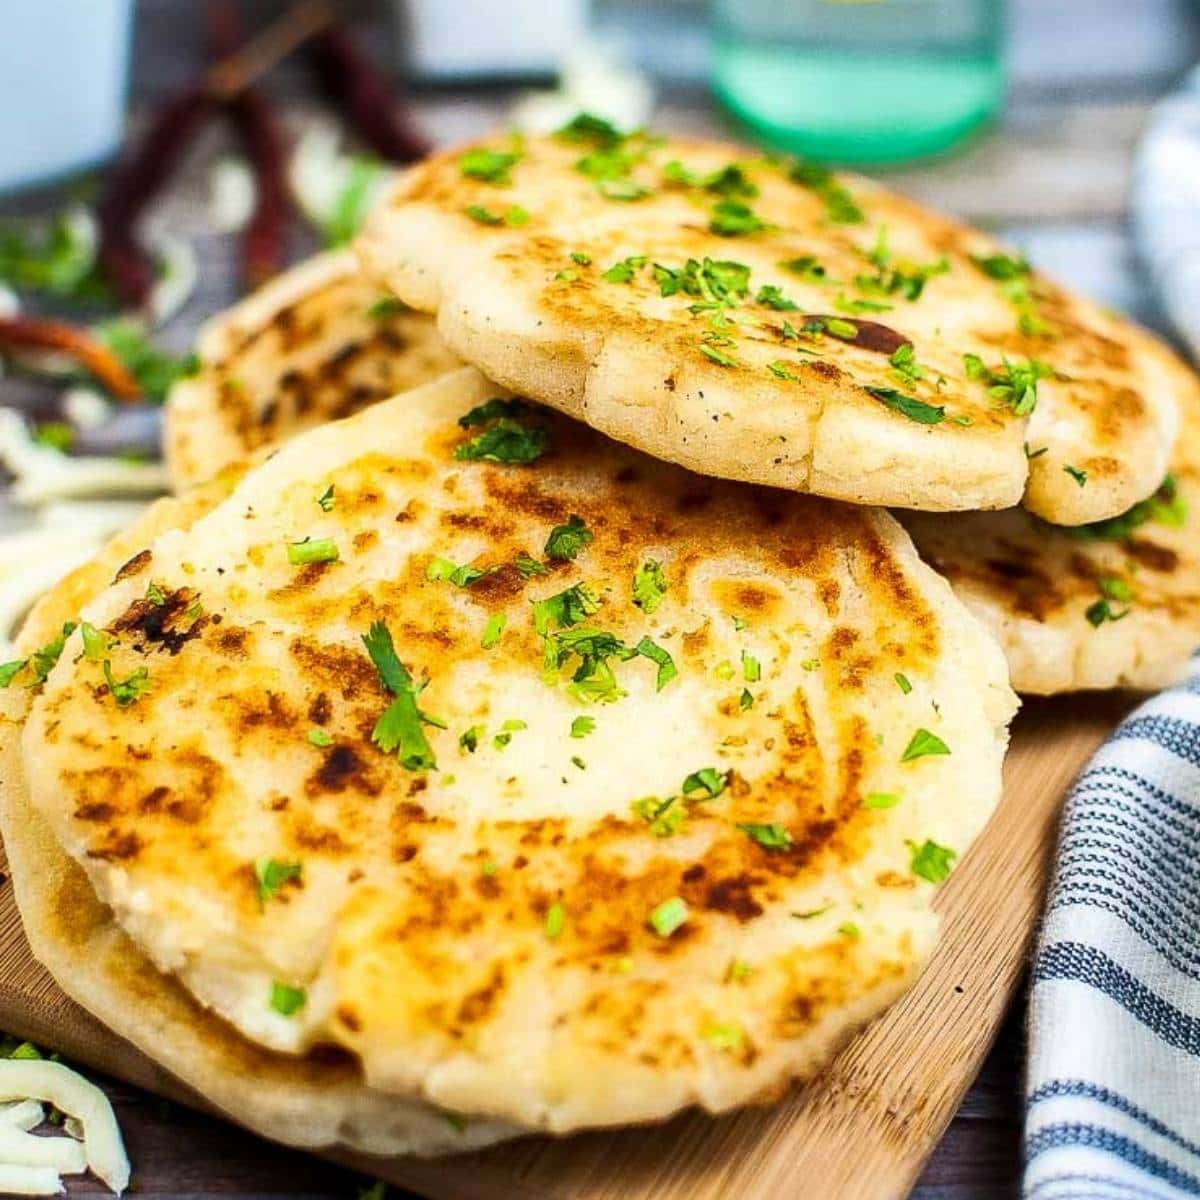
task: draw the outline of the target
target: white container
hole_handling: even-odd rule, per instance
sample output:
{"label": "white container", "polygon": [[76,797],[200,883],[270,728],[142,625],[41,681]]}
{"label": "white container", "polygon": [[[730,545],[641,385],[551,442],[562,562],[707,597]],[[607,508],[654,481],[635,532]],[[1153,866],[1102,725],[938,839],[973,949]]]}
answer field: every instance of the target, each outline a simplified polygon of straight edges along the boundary
{"label": "white container", "polygon": [[95,164],[111,156],[121,141],[125,102],[133,0],[2,0],[3,32],[0,36],[0,191],[52,178]]}
{"label": "white container", "polygon": [[555,74],[565,57],[586,39],[588,0],[410,0],[396,9],[406,58],[417,77],[429,80],[449,80],[491,76],[514,77]]}

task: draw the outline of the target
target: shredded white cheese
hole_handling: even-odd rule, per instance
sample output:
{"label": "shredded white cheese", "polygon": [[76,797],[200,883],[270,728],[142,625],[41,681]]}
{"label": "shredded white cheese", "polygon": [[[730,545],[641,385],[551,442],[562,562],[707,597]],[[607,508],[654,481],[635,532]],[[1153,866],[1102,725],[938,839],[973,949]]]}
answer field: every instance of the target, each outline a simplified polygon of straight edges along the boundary
{"label": "shredded white cheese", "polygon": [[[82,1148],[87,1168],[119,1196],[129,1183],[130,1166],[113,1110],[107,1098],[99,1088],[63,1064],[46,1060],[7,1059],[0,1062],[0,1101],[34,1099],[50,1103],[64,1113],[76,1118],[83,1124],[84,1136]],[[10,1191],[14,1194],[55,1194],[55,1189],[39,1192],[22,1191],[6,1186],[6,1177],[0,1173],[0,1191]],[[19,1133],[31,1141],[46,1141],[69,1148],[78,1145],[66,1139],[38,1139]],[[0,1139],[0,1161],[9,1157]],[[15,1166],[1,1169],[13,1172]]]}
{"label": "shredded white cheese", "polygon": [[0,1126],[4,1126],[27,1131],[42,1123],[45,1118],[45,1113],[42,1105],[32,1100],[25,1100],[7,1106],[0,1110]]}
{"label": "shredded white cheese", "polygon": [[7,1196],[37,1196],[60,1195],[65,1193],[65,1188],[58,1173],[53,1168],[35,1167],[7,1166],[0,1164],[0,1194]]}

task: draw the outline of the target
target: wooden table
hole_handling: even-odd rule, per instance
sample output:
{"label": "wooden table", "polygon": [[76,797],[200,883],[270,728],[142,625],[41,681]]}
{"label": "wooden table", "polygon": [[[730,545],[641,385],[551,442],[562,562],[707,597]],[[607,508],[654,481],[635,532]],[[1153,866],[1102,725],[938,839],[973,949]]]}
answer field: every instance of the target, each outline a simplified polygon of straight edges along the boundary
{"label": "wooden table", "polygon": [[[1131,152],[1153,100],[1168,89],[1200,47],[1200,11],[1179,0],[1055,0],[1017,0],[1014,15],[1013,95],[1001,127],[952,160],[894,174],[895,185],[931,203],[999,230],[1048,271],[1154,326],[1162,322],[1135,262],[1125,222]],[[134,1164],[137,1194],[150,1200],[201,1200],[205,1197],[303,1197],[312,1200],[353,1196],[364,1181],[317,1160],[269,1145],[227,1125],[181,1110],[123,1085],[109,1086]],[[1014,1014],[913,1194],[915,1200],[985,1200],[1016,1195],[1019,1170],[1023,1004]],[[204,139],[160,215],[166,224],[197,241],[203,277],[195,298],[164,336],[176,348],[189,345],[197,322],[235,296],[232,245],[207,231],[203,200],[208,162],[220,146],[218,135]],[[136,53],[134,118],[193,69],[200,54],[196,7],[179,0],[143,0]],[[496,91],[422,94],[416,104],[422,124],[438,141],[450,141],[490,127],[500,120],[509,97]],[[665,128],[702,132],[718,129],[720,120],[701,91],[667,96],[655,122]],[[284,70],[278,86],[294,98],[288,119],[300,123],[312,115],[295,92],[298,77]],[[0,404],[26,398],[13,383],[0,384]],[[28,211],[46,203],[46,197],[25,198],[5,209]],[[103,1194],[100,1184],[72,1184],[72,1195]],[[380,49],[387,26],[380,20],[367,33]]]}

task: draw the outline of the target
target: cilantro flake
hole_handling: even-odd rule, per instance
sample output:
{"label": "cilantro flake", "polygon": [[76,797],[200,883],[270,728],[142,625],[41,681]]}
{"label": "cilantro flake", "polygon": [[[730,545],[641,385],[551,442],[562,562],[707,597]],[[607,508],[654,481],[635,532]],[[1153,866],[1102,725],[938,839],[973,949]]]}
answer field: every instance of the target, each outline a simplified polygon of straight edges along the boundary
{"label": "cilantro flake", "polygon": [[406,770],[421,771],[436,768],[436,757],[425,736],[423,725],[434,722],[419,709],[416,700],[418,691],[411,676],[398,657],[390,631],[382,621],[376,621],[361,639],[377,670],[382,684],[395,698],[378,720],[372,731],[371,741],[386,753],[397,752],[400,763]]}
{"label": "cilantro flake", "polygon": [[910,868],[913,874],[931,883],[938,884],[944,881],[949,877],[957,852],[928,839],[920,845],[910,842],[911,855]]}
{"label": "cilantro flake", "polygon": [[951,754],[950,749],[941,738],[924,728],[919,728],[913,735],[901,757],[901,762],[908,762],[927,756],[942,756]]}
{"label": "cilantro flake", "polygon": [[300,541],[287,543],[287,554],[288,562],[293,565],[305,565],[337,561],[339,557],[339,551],[335,542],[330,538],[312,538],[306,537]]}
{"label": "cilantro flake", "polygon": [[945,407],[931,405],[917,398],[891,388],[867,386],[864,390],[876,399],[914,422],[929,425],[940,424],[945,418]]}
{"label": "cilantro flake", "polygon": [[648,614],[653,614],[661,605],[669,586],[661,562],[652,559],[648,559],[636,569],[633,579],[632,592],[633,603]]}
{"label": "cilantro flake", "polygon": [[685,900],[676,896],[663,902],[653,909],[648,918],[650,926],[661,938],[669,937],[688,920],[689,910]]}
{"label": "cilantro flake", "polygon": [[290,862],[277,860],[273,858],[260,858],[254,862],[254,871],[260,908],[265,908],[266,904],[288,883],[301,880],[302,876],[302,864],[297,861]]}
{"label": "cilantro flake", "polygon": [[286,1017],[292,1016],[296,1013],[306,1004],[307,997],[305,989],[285,984],[278,981],[272,981],[269,1000],[271,1008]]}
{"label": "cilantro flake", "polygon": [[594,535],[587,527],[583,519],[573,513],[566,523],[555,526],[551,531],[545,544],[544,551],[547,558],[558,561],[574,561],[582,548],[594,540]]}
{"label": "cilantro flake", "polygon": [[737,828],[766,850],[774,851],[785,850],[792,846],[793,840],[789,831],[783,826],[773,823],[767,824],[746,822],[738,824]]}

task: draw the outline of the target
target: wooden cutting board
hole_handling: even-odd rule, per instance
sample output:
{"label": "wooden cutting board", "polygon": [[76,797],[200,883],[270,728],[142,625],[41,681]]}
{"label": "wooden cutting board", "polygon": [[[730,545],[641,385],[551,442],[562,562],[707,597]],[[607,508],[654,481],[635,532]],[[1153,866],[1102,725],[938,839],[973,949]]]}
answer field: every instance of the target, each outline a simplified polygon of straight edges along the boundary
{"label": "wooden cutting board", "polygon": [[[342,1153],[330,1157],[437,1200],[651,1200],[775,1200],[894,1200],[906,1196],[981,1065],[1021,979],[1048,875],[1060,801],[1081,766],[1133,703],[1129,696],[1105,695],[1029,703],[1017,719],[1007,764],[1004,799],[995,817],[939,895],[945,936],[914,991],[847,1045],[823,1077],[780,1104],[715,1120],[691,1113],[659,1127],[592,1133],[564,1139],[532,1138],[478,1153],[439,1160],[377,1160]],[[203,1102],[66,998],[32,958],[21,930],[10,886],[0,887],[0,1028],[58,1050],[71,1060],[201,1108]]]}

